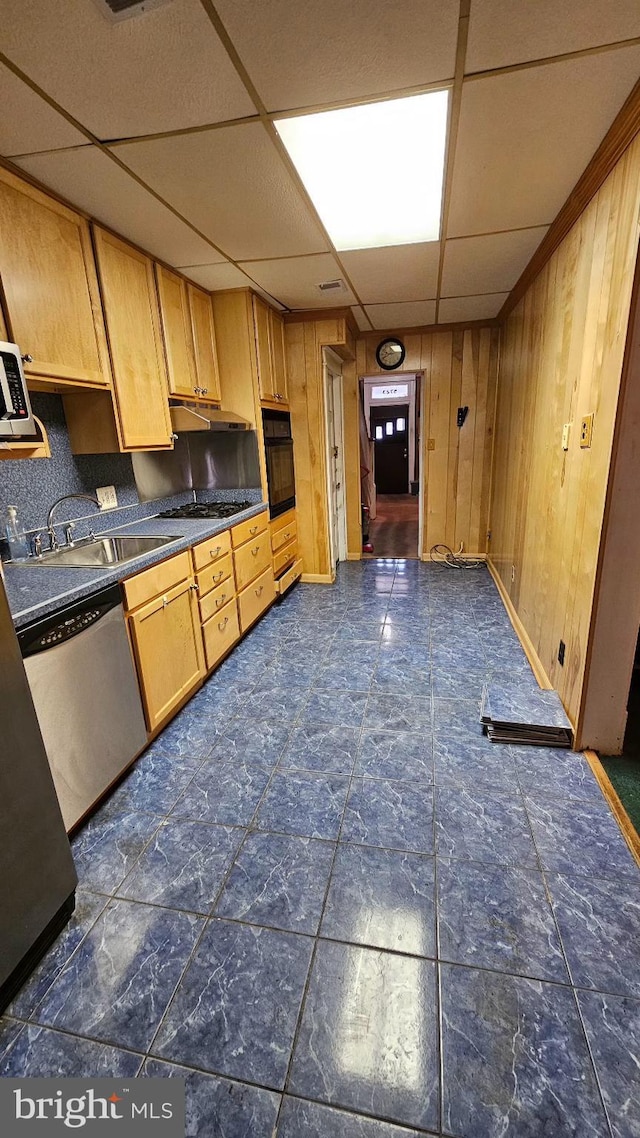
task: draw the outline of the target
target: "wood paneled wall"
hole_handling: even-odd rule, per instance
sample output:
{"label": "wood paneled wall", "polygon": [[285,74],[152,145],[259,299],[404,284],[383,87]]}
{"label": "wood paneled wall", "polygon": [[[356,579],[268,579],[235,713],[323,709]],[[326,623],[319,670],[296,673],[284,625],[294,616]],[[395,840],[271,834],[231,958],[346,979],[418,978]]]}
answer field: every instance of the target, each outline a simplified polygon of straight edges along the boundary
{"label": "wood paneled wall", "polygon": [[[400,333],[407,350],[402,372],[422,372],[421,435],[421,478],[423,482],[423,534],[421,555],[427,559],[433,544],[444,543],[456,551],[462,543],[466,555],[485,554],[488,528],[494,413],[499,341],[498,329],[489,327],[460,328],[454,330]],[[358,376],[389,375],[378,367],[374,351],[381,338],[393,332],[366,334],[358,339],[356,351],[356,372]],[[462,428],[456,427],[457,408],[468,405],[469,412]],[[349,528],[349,550],[361,537]]]}
{"label": "wood paneled wall", "polygon": [[[640,199],[640,137],[629,148],[508,319],[502,331],[492,490],[490,558],[553,687],[558,690],[569,715],[577,723],[580,710],[597,564],[638,241],[638,210]],[[580,419],[591,413],[595,414],[592,449],[580,449]],[[564,423],[572,423],[568,450],[561,449]],[[566,645],[564,667],[557,660],[560,638]]]}

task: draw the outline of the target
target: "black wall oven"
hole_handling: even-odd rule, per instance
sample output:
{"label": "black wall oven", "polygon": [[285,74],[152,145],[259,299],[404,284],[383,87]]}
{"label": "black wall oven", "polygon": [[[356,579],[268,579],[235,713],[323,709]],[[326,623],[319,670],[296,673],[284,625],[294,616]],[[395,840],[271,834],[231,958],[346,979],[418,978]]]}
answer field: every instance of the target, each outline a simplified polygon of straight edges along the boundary
{"label": "black wall oven", "polygon": [[274,518],[295,506],[295,488],[293,446],[290,416],[287,412],[263,409],[263,422],[269,501],[270,517]]}

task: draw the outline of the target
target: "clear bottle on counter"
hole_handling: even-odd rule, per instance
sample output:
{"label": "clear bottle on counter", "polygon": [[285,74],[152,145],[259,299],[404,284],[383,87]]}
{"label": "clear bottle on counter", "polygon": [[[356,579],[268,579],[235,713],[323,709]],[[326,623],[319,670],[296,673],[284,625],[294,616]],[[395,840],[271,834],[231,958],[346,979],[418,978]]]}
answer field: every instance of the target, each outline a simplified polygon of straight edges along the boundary
{"label": "clear bottle on counter", "polygon": [[29,545],[24,528],[20,524],[17,507],[13,506],[8,506],[7,511],[7,516],[5,524],[5,532],[11,560],[16,561],[21,561],[29,558]]}

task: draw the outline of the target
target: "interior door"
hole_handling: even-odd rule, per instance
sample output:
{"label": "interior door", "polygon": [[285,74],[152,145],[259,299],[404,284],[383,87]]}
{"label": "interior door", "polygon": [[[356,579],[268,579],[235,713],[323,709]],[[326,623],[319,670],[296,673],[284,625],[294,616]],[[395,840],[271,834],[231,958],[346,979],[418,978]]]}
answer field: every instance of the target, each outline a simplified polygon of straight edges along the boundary
{"label": "interior door", "polygon": [[371,432],[375,448],[375,478],[377,494],[407,494],[409,490],[409,455],[408,404],[371,407]]}
{"label": "interior door", "polygon": [[336,365],[332,365],[325,359],[326,414],[327,422],[327,465],[328,479],[331,552],[333,565],[346,558],[344,471],[342,415],[342,377]]}

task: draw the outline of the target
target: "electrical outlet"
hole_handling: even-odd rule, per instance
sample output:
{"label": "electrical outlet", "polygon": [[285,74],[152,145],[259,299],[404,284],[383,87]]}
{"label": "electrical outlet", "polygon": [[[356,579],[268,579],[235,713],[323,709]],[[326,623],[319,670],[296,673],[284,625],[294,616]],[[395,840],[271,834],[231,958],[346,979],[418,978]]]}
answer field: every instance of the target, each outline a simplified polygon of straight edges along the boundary
{"label": "electrical outlet", "polygon": [[565,643],[562,639],[559,641],[558,656],[558,661],[562,667],[564,666],[565,654],[566,647]]}
{"label": "electrical outlet", "polygon": [[515,582],[515,565],[512,564],[511,569],[511,582]]}
{"label": "electrical outlet", "polygon": [[584,449],[592,447],[592,439],[594,415],[591,413],[583,418],[581,422],[580,447]]}
{"label": "electrical outlet", "polygon": [[104,487],[96,488],[96,496],[102,510],[115,509],[118,505],[116,491],[114,486],[108,486]]}
{"label": "electrical outlet", "polygon": [[566,452],[569,448],[569,440],[570,436],[571,422],[563,424],[562,439],[562,449]]}

